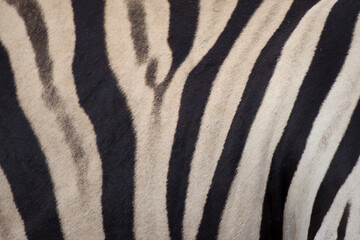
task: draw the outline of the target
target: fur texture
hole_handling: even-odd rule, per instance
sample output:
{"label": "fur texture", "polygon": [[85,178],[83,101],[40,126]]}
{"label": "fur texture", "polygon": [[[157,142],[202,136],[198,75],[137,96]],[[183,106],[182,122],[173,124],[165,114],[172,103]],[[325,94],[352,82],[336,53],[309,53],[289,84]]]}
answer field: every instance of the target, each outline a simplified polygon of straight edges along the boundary
{"label": "fur texture", "polygon": [[154,0],[150,1],[136,0],[0,0],[0,239],[282,239],[360,239],[360,162],[360,2],[356,0]]}

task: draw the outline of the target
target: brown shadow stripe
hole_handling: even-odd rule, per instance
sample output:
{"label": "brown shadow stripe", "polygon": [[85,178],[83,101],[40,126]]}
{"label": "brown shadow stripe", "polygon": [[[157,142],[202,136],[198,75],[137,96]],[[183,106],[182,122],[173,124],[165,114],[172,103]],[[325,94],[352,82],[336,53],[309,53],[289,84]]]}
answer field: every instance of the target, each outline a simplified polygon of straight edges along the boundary
{"label": "brown shadow stripe", "polygon": [[57,211],[54,189],[46,160],[39,143],[17,99],[15,82],[7,52],[0,43],[0,143],[0,165],[11,187],[15,203],[23,220],[26,233],[28,239],[63,239],[59,217]]}
{"label": "brown shadow stripe", "polygon": [[88,162],[85,158],[85,153],[82,147],[82,140],[79,135],[78,135],[70,117],[66,112],[66,105],[59,94],[57,89],[53,84],[53,64],[48,51],[49,46],[47,29],[40,8],[36,2],[32,0],[5,0],[11,5],[15,6],[19,14],[23,19],[33,48],[35,53],[35,58],[39,73],[41,82],[43,86],[43,91],[42,96],[48,109],[52,111],[56,114],[56,119],[65,136],[65,140],[71,151],[73,159],[76,165],[78,178],[77,184],[80,191],[84,191],[85,177],[87,173]]}
{"label": "brown shadow stripe", "polygon": [[134,171],[136,142],[131,113],[127,105],[125,95],[118,87],[116,78],[110,68],[106,48],[104,22],[104,8],[105,2],[101,0],[72,0],[73,5],[76,38],[75,55],[72,67],[77,91],[81,106],[89,117],[95,131],[97,144],[102,163],[103,176],[102,189],[102,210],[104,229],[106,239],[134,239],[133,231],[134,213],[133,203],[134,195]]}
{"label": "brown shadow stripe", "polygon": [[138,0],[128,0],[127,2],[128,14],[128,18],[131,24],[131,36],[137,59],[138,63],[143,64],[147,60],[148,56],[149,45],[148,40],[146,25],[146,14],[142,3]]}

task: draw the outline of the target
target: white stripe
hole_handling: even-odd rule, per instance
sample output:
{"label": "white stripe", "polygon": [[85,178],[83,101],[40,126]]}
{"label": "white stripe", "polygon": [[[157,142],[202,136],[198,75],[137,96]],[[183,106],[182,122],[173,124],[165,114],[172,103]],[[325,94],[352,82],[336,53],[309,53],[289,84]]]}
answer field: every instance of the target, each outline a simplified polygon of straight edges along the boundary
{"label": "white stripe", "polygon": [[[14,8],[1,1],[0,6],[0,37],[9,53],[10,62],[13,70],[19,103],[29,121],[32,128],[39,141],[42,150],[45,154],[54,188],[58,211],[62,229],[66,239],[77,239],[104,238],[102,227],[101,211],[100,207],[101,185],[100,159],[97,153],[92,127],[84,113],[78,105],[73,80],[71,74],[71,68],[73,52],[75,41],[72,10],[70,1],[63,1],[53,2],[56,6],[43,2],[41,6],[46,10],[51,9],[51,13],[44,13],[47,17],[52,14],[51,19],[47,19],[50,26],[59,25],[54,29],[50,29],[50,54],[57,55],[54,59],[54,84],[59,88],[59,92],[64,99],[66,113],[71,116],[76,129],[85,130],[79,138],[83,141],[81,146],[85,151],[84,159],[88,161],[88,171],[85,177],[85,193],[78,190],[78,169],[74,162],[71,151],[67,143],[63,131],[58,123],[56,113],[47,108],[42,96],[43,90],[35,60],[35,54],[25,28],[25,24]],[[99,181],[95,185],[94,181]]]}
{"label": "white stripe", "polygon": [[[145,85],[145,78],[146,64],[139,65],[132,45],[131,32],[131,26],[127,18],[127,7],[125,2],[108,0],[105,9],[105,24],[107,48],[111,67],[117,77],[119,88],[125,93],[134,121],[137,142],[136,149],[135,184],[135,197],[134,202],[135,212],[134,227],[136,239],[169,239],[166,205],[166,185],[168,166],[177,120],[182,89],[188,74],[207,52],[214,43],[228,20],[225,16],[231,15],[231,7],[234,3],[224,3],[220,11],[221,15],[220,21],[209,28],[209,15],[218,15],[211,11],[206,12],[202,7],[205,2],[201,3],[199,19],[197,32],[201,32],[202,36],[196,35],[194,41],[194,45],[187,58],[175,75],[167,92],[162,106],[160,119],[156,122],[152,114],[154,94],[152,89]],[[150,46],[149,57],[155,57],[161,60],[157,68],[168,70],[171,63],[171,56],[168,51],[167,34],[169,22],[169,6],[167,1],[158,1],[144,4]],[[156,83],[163,81],[164,72],[159,71]],[[215,6],[215,1],[206,1],[206,6]],[[157,26],[159,20],[163,21],[159,30]],[[156,36],[155,28],[163,35]],[[157,9],[157,5],[164,5]],[[165,51],[165,55],[161,54]]]}
{"label": "white stripe", "polygon": [[346,240],[360,239],[360,187],[359,189],[360,181],[360,156],[359,156],[357,164],[354,169],[350,175],[348,180],[347,181],[352,188],[349,192],[350,198],[350,211],[346,230],[345,239]]}
{"label": "white stripe", "polygon": [[237,171],[236,175],[231,187],[220,225],[219,234],[219,239],[238,239],[245,236],[249,239],[258,239],[261,221],[263,199],[265,191],[268,174],[273,153],[285,127],[302,81],[310,65],[321,32],[328,14],[331,8],[336,1],[322,0],[306,14],[292,34],[284,47],[280,58],[265,94],[262,104],[259,109],[249,134]]}
{"label": "white stripe", "polygon": [[274,32],[281,23],[292,2],[287,0],[283,1],[278,1],[268,0],[263,2],[253,15],[235,43],[232,49],[220,69],[216,79],[213,84],[213,89],[210,95],[201,124],[199,136],[192,162],[187,195],[184,220],[184,239],[195,239],[202,216],[207,194],[214,174],[215,169],[223,147],[227,134],[252,68],[260,52]]}
{"label": "white stripe", "polygon": [[19,213],[14,201],[12,192],[10,186],[4,173],[1,167],[0,170],[0,239],[9,240],[22,240],[27,239],[25,232],[24,223]]}
{"label": "white stripe", "polygon": [[349,215],[345,238],[350,240],[355,239],[359,239],[360,235],[359,229],[360,225],[360,210],[359,205],[360,195],[359,186],[360,182],[359,178],[360,174],[360,169],[359,158],[357,163],[345,182],[341,187],[338,192],[333,202],[322,223],[320,228],[315,236],[315,240],[328,239],[337,239],[337,230],[346,205],[348,203],[350,204]]}
{"label": "white stripe", "polygon": [[150,49],[149,54],[149,58],[155,58],[158,62],[156,83],[158,84],[164,80],[170,68],[172,54],[167,41],[169,28],[169,19],[170,15],[169,10],[170,7],[168,1],[162,0],[154,0],[150,1],[143,1],[146,13],[146,21],[149,44]]}
{"label": "white stripe", "polygon": [[284,212],[284,239],[290,238],[303,239],[307,237],[313,203],[320,185],[338,146],[346,130],[352,114],[360,97],[360,84],[357,83],[360,76],[360,68],[357,66],[360,61],[360,22],[358,22],[355,29],[354,36],[347,58],[337,78],[321,108],[319,114],[314,123],[303,154],[290,186]]}
{"label": "white stripe", "polygon": [[[164,143],[158,134],[159,127],[154,126],[152,111],[154,94],[153,90],[146,86],[145,75],[147,64],[138,65],[131,37],[131,26],[128,19],[126,2],[114,1],[106,1],[105,20],[106,38],[110,64],[118,80],[119,87],[125,92],[134,122],[136,138],[135,175],[134,218],[134,230],[136,239],[169,239],[169,234],[166,207],[166,182],[168,163],[169,148],[161,151],[161,145]],[[160,61],[158,67],[162,68],[158,76],[164,77],[166,74],[163,70],[168,70],[171,62],[171,55],[168,48],[167,39],[169,6],[167,1],[158,0],[145,5],[147,30],[149,43],[149,58],[154,57]],[[161,21],[164,21],[157,30],[154,25]],[[155,32],[149,34],[150,30]],[[166,54],[160,56],[161,52]],[[162,5],[159,9],[156,7]]]}
{"label": "white stripe", "polygon": [[[80,107],[72,72],[72,65],[74,56],[75,44],[75,28],[73,20],[72,4],[70,0],[55,0],[51,1],[43,0],[37,0],[42,9],[44,20],[47,26],[49,41],[49,54],[53,61],[53,84],[58,90],[59,95],[67,107],[67,113],[71,118],[73,124],[82,142],[82,147],[85,153],[84,158],[88,165],[85,178],[86,184],[85,192],[78,193],[80,198],[74,202],[76,209],[72,214],[78,215],[80,222],[67,222],[67,227],[72,236],[77,239],[87,239],[91,238],[104,239],[101,198],[102,192],[102,168],[100,156],[97,148],[95,132],[89,119],[84,110]],[[73,228],[74,224],[78,225],[75,232]]]}

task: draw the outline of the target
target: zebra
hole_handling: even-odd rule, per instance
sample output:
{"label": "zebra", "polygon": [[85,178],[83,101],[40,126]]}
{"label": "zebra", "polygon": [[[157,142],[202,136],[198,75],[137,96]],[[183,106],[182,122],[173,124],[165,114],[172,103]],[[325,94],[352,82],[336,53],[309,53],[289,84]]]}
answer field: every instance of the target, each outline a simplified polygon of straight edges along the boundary
{"label": "zebra", "polygon": [[360,2],[356,0],[156,0],[149,1],[133,0],[0,0],[0,239],[278,239],[360,239],[360,101]]}

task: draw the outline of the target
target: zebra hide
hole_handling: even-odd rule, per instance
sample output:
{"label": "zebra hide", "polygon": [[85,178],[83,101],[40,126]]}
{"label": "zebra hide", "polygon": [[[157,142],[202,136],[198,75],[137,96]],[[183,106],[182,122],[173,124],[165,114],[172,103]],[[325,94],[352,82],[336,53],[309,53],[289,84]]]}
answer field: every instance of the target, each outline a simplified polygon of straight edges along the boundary
{"label": "zebra hide", "polygon": [[360,0],[77,0],[0,0],[0,240],[57,240],[138,239],[142,240],[243,239],[247,240],[360,239]]}

